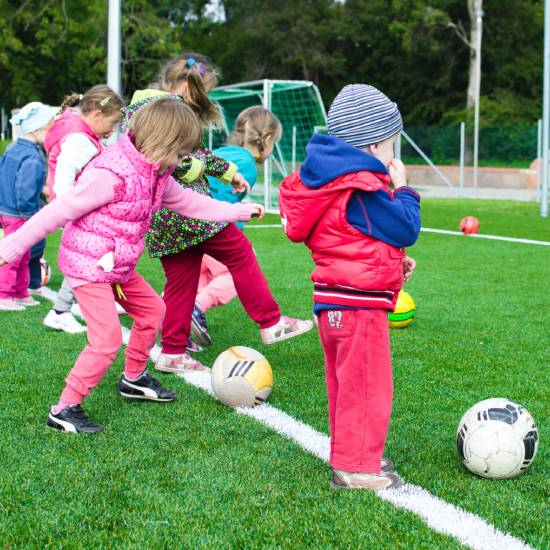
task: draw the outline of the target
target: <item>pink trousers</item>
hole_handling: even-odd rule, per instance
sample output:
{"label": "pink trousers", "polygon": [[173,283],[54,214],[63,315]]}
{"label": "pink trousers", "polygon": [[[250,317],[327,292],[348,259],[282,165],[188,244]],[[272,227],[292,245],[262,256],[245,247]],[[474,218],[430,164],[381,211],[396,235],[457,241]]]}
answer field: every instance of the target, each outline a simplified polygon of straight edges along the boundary
{"label": "pink trousers", "polygon": [[[30,249],[17,261],[13,263],[0,265],[0,298],[6,299],[23,298],[27,298],[30,279],[29,265],[30,259]],[[14,232],[25,223],[25,219],[4,216],[0,216],[0,223],[6,236]]]}
{"label": "pink trousers", "polygon": [[66,385],[60,398],[67,403],[78,404],[98,385],[116,358],[122,343],[122,330],[115,304],[115,300],[121,303],[133,321],[129,342],[126,350],[125,373],[130,379],[135,379],[145,370],[151,349],[154,345],[164,317],[165,309],[164,302],[139,273],[134,272],[127,283],[120,284],[124,297],[119,297],[114,285],[106,283],[91,283],[74,288],[74,292],[87,326],[88,344],[80,354],[66,380]]}
{"label": "pink trousers", "polygon": [[205,312],[212,307],[224,305],[228,303],[237,296],[237,293],[233,279],[227,267],[223,264],[210,256],[205,254],[202,260],[197,296],[196,301],[201,305],[201,311]]}
{"label": "pink trousers", "polygon": [[322,311],[319,320],[319,331],[324,352],[331,441],[330,463],[334,468],[350,472],[379,473],[391,415],[393,390],[387,311],[380,309],[364,310],[344,310]]}

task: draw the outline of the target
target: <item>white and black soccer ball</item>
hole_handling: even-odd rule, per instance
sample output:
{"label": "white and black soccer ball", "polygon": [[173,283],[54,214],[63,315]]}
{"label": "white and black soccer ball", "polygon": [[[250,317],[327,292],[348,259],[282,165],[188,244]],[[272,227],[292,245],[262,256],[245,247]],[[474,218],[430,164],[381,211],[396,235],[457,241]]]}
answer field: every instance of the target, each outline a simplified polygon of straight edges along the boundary
{"label": "white and black soccer ball", "polygon": [[474,474],[491,479],[502,479],[515,477],[527,470],[535,458],[538,447],[538,431],[532,416],[523,406],[504,398],[492,398],[477,403],[466,412],[459,423],[456,436],[457,448],[465,466]]}

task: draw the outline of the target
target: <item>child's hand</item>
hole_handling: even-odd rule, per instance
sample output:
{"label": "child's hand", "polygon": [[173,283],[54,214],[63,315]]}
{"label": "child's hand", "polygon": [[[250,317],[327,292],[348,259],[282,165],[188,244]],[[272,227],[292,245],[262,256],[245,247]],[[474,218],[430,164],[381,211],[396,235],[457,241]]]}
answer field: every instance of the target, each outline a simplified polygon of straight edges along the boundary
{"label": "child's hand", "polygon": [[403,261],[403,276],[404,282],[407,282],[411,277],[416,267],[416,262],[413,258],[406,256]]}
{"label": "child's hand", "polygon": [[254,218],[262,219],[264,215],[264,206],[258,203],[251,203],[252,207],[252,212],[251,217],[256,217]]}
{"label": "child's hand", "polygon": [[406,170],[405,166],[401,160],[397,159],[393,159],[391,163],[388,168],[389,172],[390,179],[395,189],[397,189],[407,184],[406,175]]}
{"label": "child's hand", "polygon": [[241,193],[250,191],[250,185],[242,175],[238,172],[236,172],[231,184],[233,188],[233,194]]}

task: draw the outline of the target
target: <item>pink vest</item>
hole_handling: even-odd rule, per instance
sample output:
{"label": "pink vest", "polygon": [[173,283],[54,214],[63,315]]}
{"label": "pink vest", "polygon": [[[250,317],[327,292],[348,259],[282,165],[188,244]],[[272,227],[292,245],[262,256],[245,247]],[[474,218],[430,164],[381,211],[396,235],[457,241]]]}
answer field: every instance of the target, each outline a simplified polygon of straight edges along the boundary
{"label": "pink vest", "polygon": [[46,135],[44,145],[48,155],[48,166],[47,183],[50,201],[55,198],[55,193],[53,189],[58,156],[59,156],[64,138],[70,134],[77,133],[85,134],[97,148],[97,155],[101,152],[103,148],[99,138],[82,117],[73,109],[66,109],[59,118],[58,117]]}
{"label": "pink vest", "polygon": [[297,171],[281,182],[279,201],[281,214],[287,235],[292,241],[303,242],[310,248],[315,265],[311,278],[314,283],[314,301],[320,303],[389,309],[394,308],[398,293],[402,286],[404,250],[370,237],[353,227],[347,220],[346,208],[353,192],[357,190],[371,191],[386,190],[392,195],[387,176],[364,171],[342,176],[318,189],[307,188],[301,181]]}
{"label": "pink vest", "polygon": [[[62,234],[62,241],[59,253],[59,268],[67,276],[94,282],[105,282],[109,283],[126,282],[135,268],[144,247],[143,239],[149,227],[152,214],[161,207],[162,197],[170,171],[158,175],[158,163],[154,164],[149,163],[143,154],[136,150],[129,134],[124,134],[119,142],[106,148],[103,153],[91,161],[86,168],[106,169],[114,173],[120,180],[120,184],[116,186],[113,201],[66,225]],[[110,272],[105,272],[96,262],[109,252],[114,252],[114,269]]]}

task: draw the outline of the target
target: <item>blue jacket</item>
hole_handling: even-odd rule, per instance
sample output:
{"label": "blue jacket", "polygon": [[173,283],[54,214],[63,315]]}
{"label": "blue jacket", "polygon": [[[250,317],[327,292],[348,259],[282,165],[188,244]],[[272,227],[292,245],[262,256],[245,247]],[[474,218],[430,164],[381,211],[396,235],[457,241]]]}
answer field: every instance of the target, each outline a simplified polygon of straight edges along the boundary
{"label": "blue jacket", "polygon": [[[256,183],[257,177],[257,172],[255,160],[252,154],[246,148],[237,146],[225,146],[212,151],[215,155],[220,157],[237,165],[238,172],[240,172],[248,182],[251,188]],[[224,184],[216,178],[208,176],[211,193],[213,198],[227,202],[234,203],[242,201],[246,193],[233,194],[232,186]],[[236,222],[236,225],[241,229],[245,226],[242,222]]]}
{"label": "blue jacket", "polygon": [[[350,224],[363,233],[399,248],[413,245],[417,240],[420,230],[420,197],[414,189],[406,186],[395,191],[393,199],[388,192],[383,190],[372,192],[359,190],[354,192],[347,206],[347,218]],[[314,134],[307,147],[307,157],[300,169],[300,178],[306,187],[318,188],[345,174],[366,171],[387,174],[387,168],[376,158],[336,137]]]}
{"label": "blue jacket", "polygon": [[28,219],[40,209],[40,196],[44,185],[46,170],[46,160],[40,146],[22,138],[18,138],[14,144],[10,145],[0,159],[0,215],[11,216],[9,217]]}

